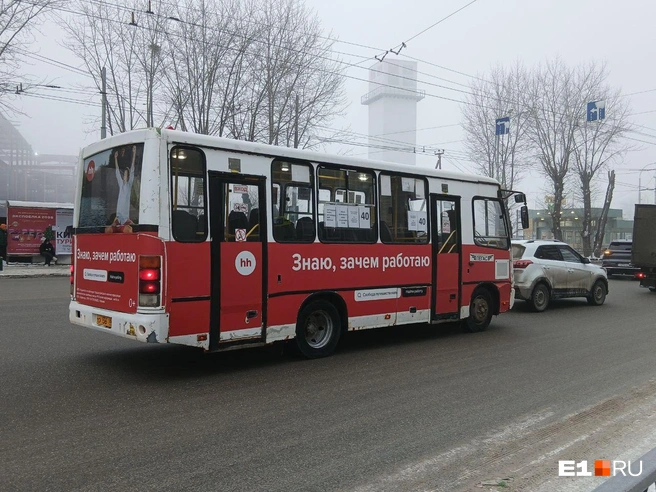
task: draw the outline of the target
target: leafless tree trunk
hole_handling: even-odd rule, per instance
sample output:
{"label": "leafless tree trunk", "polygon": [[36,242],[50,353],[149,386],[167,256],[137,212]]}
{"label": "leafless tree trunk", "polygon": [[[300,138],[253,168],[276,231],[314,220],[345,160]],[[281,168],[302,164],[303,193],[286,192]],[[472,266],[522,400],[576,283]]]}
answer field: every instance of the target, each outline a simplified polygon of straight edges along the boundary
{"label": "leafless tree trunk", "polygon": [[594,244],[594,253],[596,257],[600,257],[605,234],[605,228],[607,223],[608,215],[612,200],[615,182],[615,174],[614,169],[608,172],[608,184],[606,194],[602,211],[597,223],[597,227]]}

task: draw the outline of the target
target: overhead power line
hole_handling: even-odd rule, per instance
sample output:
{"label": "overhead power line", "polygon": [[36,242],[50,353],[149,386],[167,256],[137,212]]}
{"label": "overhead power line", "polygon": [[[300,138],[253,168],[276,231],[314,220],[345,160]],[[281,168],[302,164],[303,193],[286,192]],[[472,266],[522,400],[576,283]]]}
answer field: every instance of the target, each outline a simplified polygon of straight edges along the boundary
{"label": "overhead power line", "polygon": [[436,22],[418,33],[407,39],[404,43],[406,44],[415,39],[426,32],[440,24],[446,20],[460,12],[479,0],[473,0],[460,8],[446,16]]}

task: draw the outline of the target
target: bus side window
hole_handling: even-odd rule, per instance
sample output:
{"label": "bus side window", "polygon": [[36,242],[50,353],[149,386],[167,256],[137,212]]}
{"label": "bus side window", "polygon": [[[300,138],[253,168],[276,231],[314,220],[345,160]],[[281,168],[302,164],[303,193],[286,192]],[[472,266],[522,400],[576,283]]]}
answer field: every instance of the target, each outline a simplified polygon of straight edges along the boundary
{"label": "bus side window", "polygon": [[204,242],[207,238],[205,164],[205,155],[198,149],[178,146],[172,148],[170,153],[171,193],[171,222],[173,239],[180,242]]}
{"label": "bus side window", "polygon": [[332,166],[319,166],[318,171],[319,201],[319,238],[322,242],[333,243],[371,243],[376,242],[377,238],[375,194],[375,172],[340,168]]}
{"label": "bus side window", "polygon": [[404,176],[380,172],[380,191],[381,239],[382,243],[401,244],[428,244],[428,220],[426,194],[427,190],[427,184],[425,179]]}
{"label": "bus side window", "polygon": [[314,191],[312,166],[309,164],[274,160],[272,164],[272,189],[273,233],[274,239],[278,242],[307,243],[314,242],[316,234],[316,220],[314,210]]}

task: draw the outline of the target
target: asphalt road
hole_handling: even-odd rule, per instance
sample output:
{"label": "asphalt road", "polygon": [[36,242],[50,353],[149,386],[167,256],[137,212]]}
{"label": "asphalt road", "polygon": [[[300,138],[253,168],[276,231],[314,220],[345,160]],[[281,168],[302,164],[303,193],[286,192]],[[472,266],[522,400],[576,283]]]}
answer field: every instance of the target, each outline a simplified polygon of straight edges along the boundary
{"label": "asphalt road", "polygon": [[44,279],[7,279],[0,281],[0,485],[3,490],[286,490],[326,490],[381,489],[390,477],[403,475],[404,489],[448,489],[449,475],[428,469],[450,453],[486,439],[494,429],[510,429],[519,434],[536,419],[546,425],[656,378],[654,359],[656,297],[632,281],[613,280],[606,305],[592,308],[583,300],[557,301],[547,313],[532,314],[521,301],[511,313],[496,318],[485,333],[466,334],[453,327],[408,327],[349,334],[336,356],[309,362],[275,348],[207,355],[182,347],[145,345],[72,326],[67,320],[68,282],[66,278]]}

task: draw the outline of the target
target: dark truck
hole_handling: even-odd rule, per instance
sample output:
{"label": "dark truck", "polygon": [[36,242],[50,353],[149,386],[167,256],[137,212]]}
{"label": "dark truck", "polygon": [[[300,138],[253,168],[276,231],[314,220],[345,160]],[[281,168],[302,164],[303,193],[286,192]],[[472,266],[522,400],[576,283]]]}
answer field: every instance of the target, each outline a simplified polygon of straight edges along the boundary
{"label": "dark truck", "polygon": [[656,292],[656,205],[636,204],[635,209],[633,235],[632,262],[635,267],[640,268],[639,277],[641,287],[648,287],[652,292]]}

